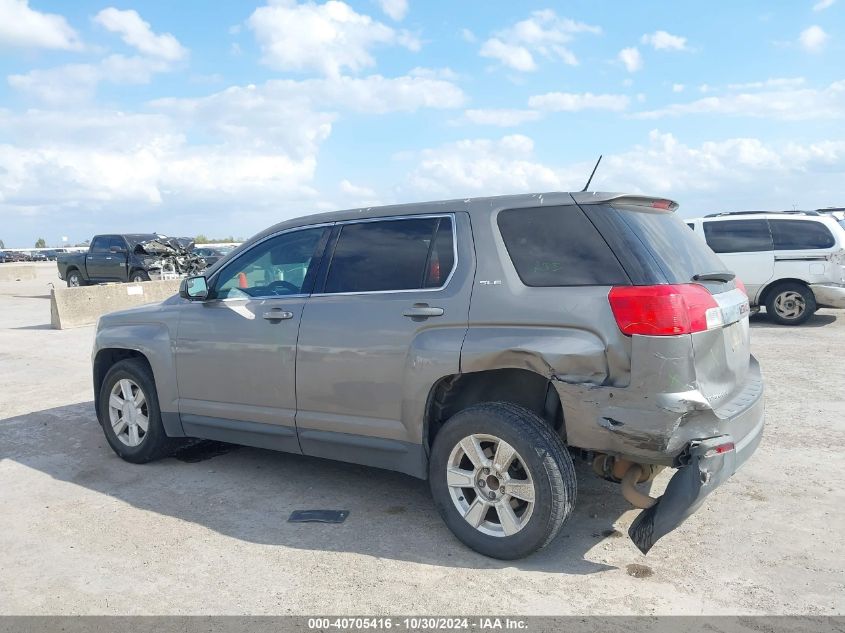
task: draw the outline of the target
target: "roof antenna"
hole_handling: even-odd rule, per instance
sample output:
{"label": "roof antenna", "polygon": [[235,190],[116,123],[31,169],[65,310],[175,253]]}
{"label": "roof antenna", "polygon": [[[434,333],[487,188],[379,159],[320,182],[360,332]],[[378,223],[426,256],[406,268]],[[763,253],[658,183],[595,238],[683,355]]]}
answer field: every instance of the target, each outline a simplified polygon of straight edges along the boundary
{"label": "roof antenna", "polygon": [[586,192],[589,186],[602,159],[602,155],[600,155],[588,180],[584,187],[581,191]]}

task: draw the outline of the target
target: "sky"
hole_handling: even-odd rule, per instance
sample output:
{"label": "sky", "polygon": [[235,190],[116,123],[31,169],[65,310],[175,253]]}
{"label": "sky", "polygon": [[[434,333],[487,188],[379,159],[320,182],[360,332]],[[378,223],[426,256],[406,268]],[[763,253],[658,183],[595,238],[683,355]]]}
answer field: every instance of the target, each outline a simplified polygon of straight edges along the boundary
{"label": "sky", "polygon": [[178,1],[0,0],[0,237],[7,247],[28,247],[42,236],[50,246],[78,242],[101,232],[157,232],[172,235],[247,236],[284,219],[332,209],[510,193],[581,190],[599,154],[605,155],[590,189],[648,194],[677,200],[684,217],[725,210],[811,208],[845,204],[845,0],[710,2],[576,0],[557,2],[406,0],[224,2]]}

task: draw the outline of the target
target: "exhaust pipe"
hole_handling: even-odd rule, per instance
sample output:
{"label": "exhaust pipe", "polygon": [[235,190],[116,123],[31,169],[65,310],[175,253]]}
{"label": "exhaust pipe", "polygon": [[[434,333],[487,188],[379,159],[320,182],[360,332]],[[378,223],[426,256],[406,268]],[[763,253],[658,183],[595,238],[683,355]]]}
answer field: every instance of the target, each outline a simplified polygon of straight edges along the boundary
{"label": "exhaust pipe", "polygon": [[643,475],[642,467],[638,464],[632,464],[625,473],[621,481],[621,489],[623,497],[636,508],[647,509],[653,506],[657,503],[657,499],[653,498],[635,488],[635,484],[639,482]]}

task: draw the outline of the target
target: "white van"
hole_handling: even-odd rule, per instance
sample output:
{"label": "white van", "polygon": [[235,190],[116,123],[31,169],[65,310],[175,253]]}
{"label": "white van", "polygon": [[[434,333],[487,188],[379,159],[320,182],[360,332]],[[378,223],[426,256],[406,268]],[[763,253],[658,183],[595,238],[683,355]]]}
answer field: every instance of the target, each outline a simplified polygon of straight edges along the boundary
{"label": "white van", "polygon": [[796,325],[804,322],[820,307],[845,308],[845,220],[840,221],[834,215],[811,212],[739,212],[715,214],[686,221],[690,228],[703,238],[745,285],[751,304],[765,307],[770,319],[781,324]]}

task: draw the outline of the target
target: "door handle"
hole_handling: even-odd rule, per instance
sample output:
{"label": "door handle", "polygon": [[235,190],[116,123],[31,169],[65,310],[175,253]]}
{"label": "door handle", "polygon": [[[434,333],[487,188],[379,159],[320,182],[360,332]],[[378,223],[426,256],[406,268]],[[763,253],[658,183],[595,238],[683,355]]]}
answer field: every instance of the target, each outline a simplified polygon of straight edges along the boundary
{"label": "door handle", "polygon": [[415,305],[407,309],[403,312],[403,316],[414,318],[425,318],[444,315],[444,309],[439,307],[432,307],[427,304],[415,304]]}
{"label": "door handle", "polygon": [[285,320],[293,318],[293,313],[288,311],[284,311],[279,308],[275,308],[268,311],[263,314],[263,318],[267,320],[274,321]]}

